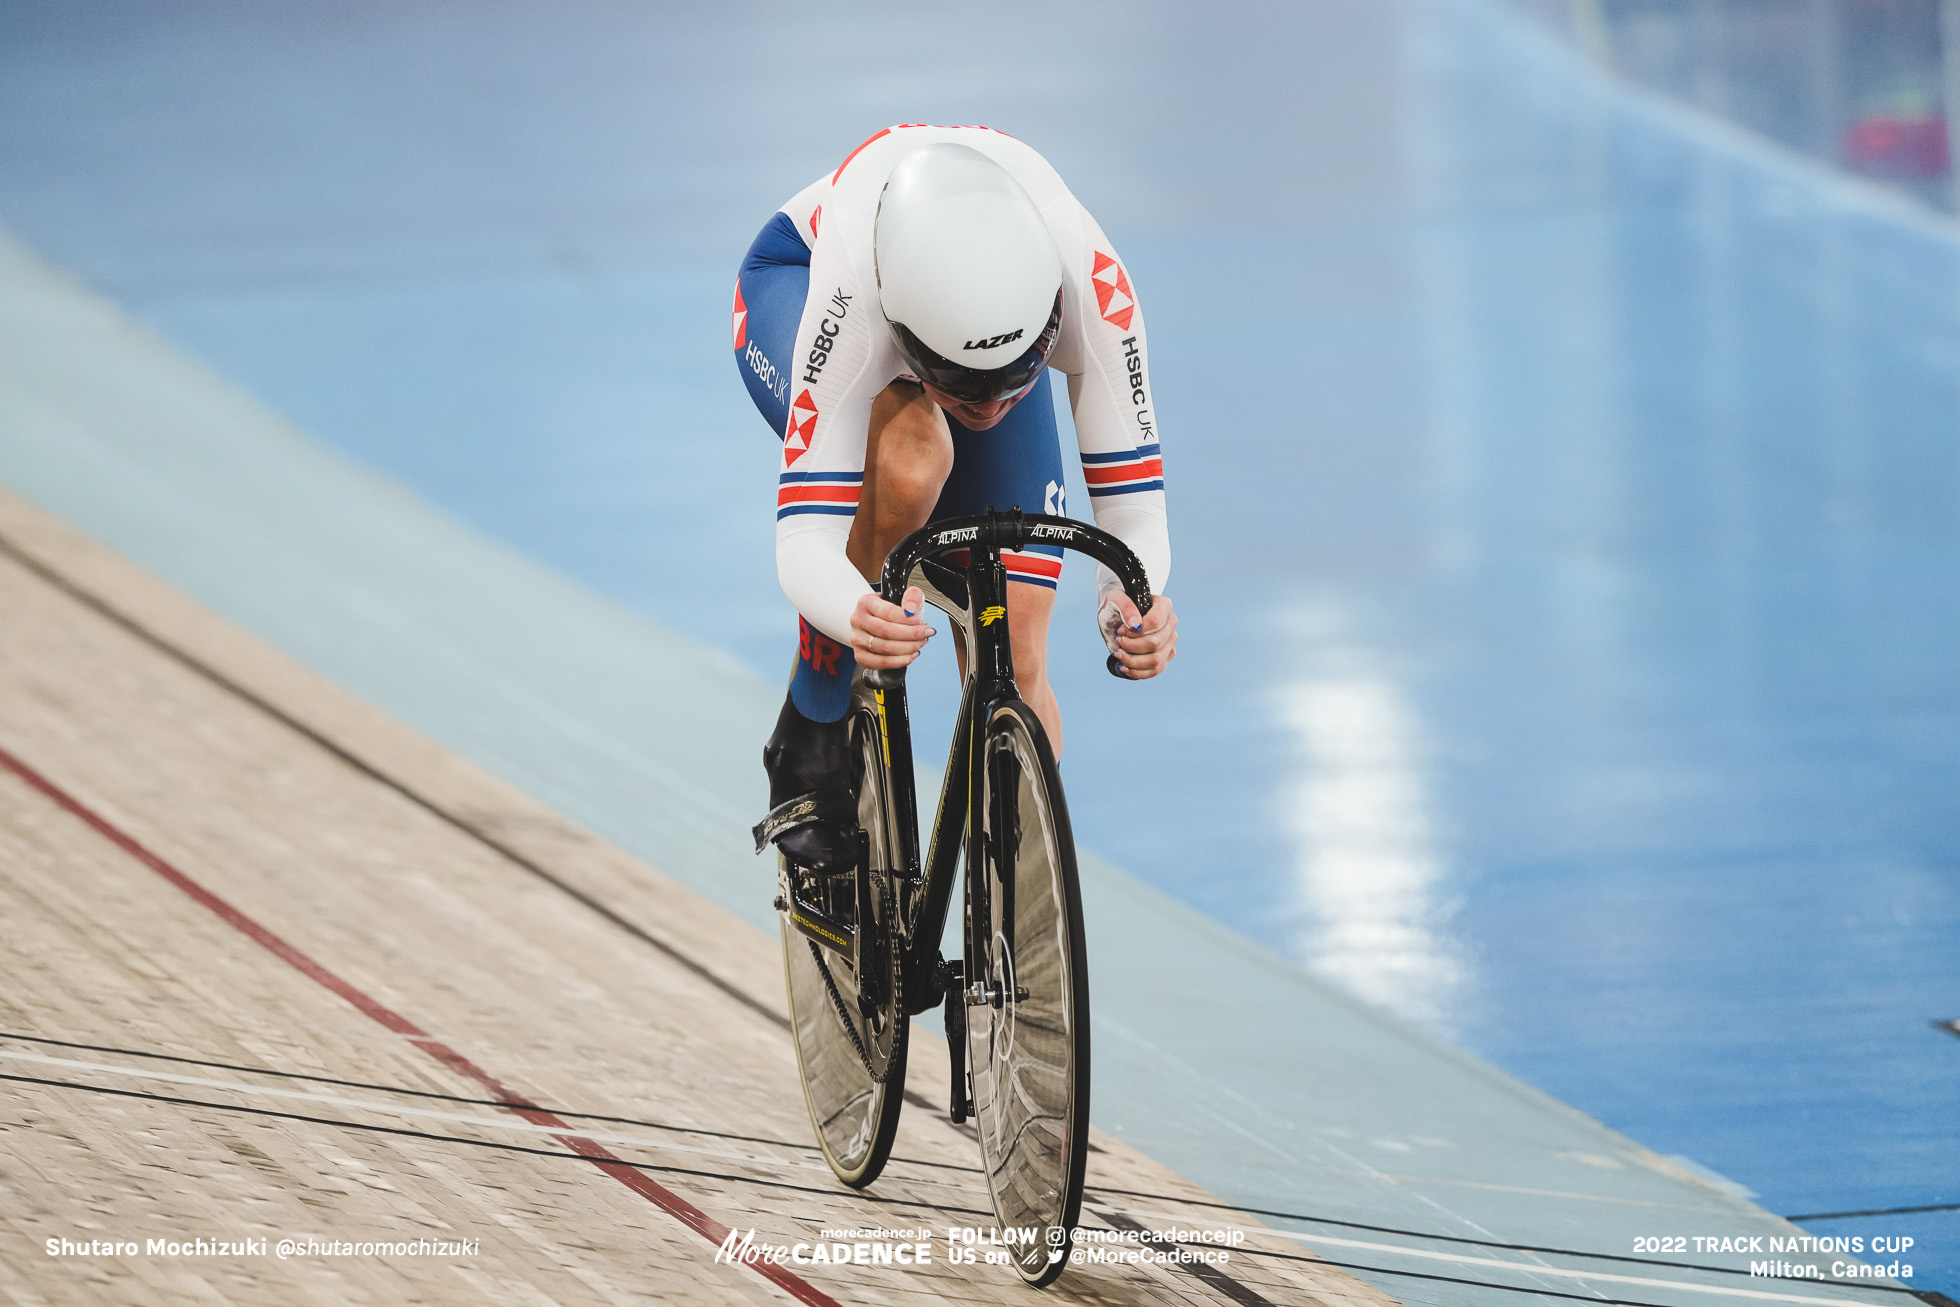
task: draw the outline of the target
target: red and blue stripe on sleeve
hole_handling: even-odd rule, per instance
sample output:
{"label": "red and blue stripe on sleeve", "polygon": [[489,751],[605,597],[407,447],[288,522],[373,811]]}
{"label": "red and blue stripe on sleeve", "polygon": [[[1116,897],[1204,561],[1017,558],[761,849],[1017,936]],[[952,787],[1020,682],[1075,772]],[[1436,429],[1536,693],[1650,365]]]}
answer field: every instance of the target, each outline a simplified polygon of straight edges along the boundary
{"label": "red and blue stripe on sleeve", "polygon": [[1082,458],[1086,486],[1092,498],[1131,493],[1163,490],[1162,461],[1158,446],[1154,444],[1126,452],[1098,454],[1083,453]]}
{"label": "red and blue stripe on sleeve", "polygon": [[785,471],[780,475],[777,520],[800,514],[817,514],[851,516],[855,514],[861,494],[862,472]]}

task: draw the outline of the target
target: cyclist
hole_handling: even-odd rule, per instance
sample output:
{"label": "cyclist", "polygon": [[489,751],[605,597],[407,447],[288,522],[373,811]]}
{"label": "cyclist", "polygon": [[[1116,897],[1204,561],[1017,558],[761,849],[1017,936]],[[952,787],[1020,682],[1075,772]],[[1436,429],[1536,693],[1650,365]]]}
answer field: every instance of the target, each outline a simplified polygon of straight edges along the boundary
{"label": "cyclist", "polygon": [[[776,213],[753,242],[738,272],[732,326],[734,353],[753,401],[784,442],[777,495],[777,557],[781,587],[800,613],[798,656],[785,703],[764,754],[773,809],[756,834],[818,872],[848,865],[855,821],[845,722],[854,667],[889,668],[912,663],[931,633],[916,586],[893,606],[874,589],[886,555],[903,536],[936,519],[999,508],[1065,514],[1061,455],[1047,368],[1065,373],[1095,520],[1137,552],[1156,594],[1164,588],[1170,564],[1158,431],[1150,389],[1143,318],[1123,265],[1096,223],[1034,149],[990,128],[911,125],[883,129]],[[1016,685],[1061,754],[1060,714],[1046,675],[1046,636],[1063,551],[1040,545],[1004,555]],[[1156,677],[1176,655],[1176,619],[1167,597],[1142,616],[1110,572],[1098,566],[1098,621],[1106,642],[1132,678]]]}

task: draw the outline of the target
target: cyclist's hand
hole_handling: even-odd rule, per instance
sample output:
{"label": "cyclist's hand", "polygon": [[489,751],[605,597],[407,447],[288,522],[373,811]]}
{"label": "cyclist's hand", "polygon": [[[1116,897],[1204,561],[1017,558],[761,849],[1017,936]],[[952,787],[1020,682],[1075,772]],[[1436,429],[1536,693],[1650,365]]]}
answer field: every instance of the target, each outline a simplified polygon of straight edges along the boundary
{"label": "cyclist's hand", "polygon": [[1105,598],[1099,614],[1099,621],[1105,642],[1132,679],[1149,679],[1160,674],[1176,655],[1177,621],[1170,598],[1162,595],[1153,596],[1152,607],[1147,615],[1140,614],[1134,602],[1120,589],[1113,589]]}
{"label": "cyclist's hand", "polygon": [[874,591],[861,595],[851,617],[851,643],[857,662],[866,668],[879,669],[904,667],[914,661],[934,631],[923,616],[924,602],[922,591],[916,586],[905,591],[903,607],[890,604]]}

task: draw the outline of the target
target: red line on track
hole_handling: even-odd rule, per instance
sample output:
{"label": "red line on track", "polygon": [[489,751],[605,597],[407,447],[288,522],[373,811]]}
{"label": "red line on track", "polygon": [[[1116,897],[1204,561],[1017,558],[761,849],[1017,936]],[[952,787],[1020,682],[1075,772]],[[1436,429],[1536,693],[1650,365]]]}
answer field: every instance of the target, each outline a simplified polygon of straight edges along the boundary
{"label": "red line on track", "polygon": [[[734,1232],[593,1140],[570,1132],[570,1125],[552,1112],[538,1108],[461,1054],[317,962],[167,862],[4,748],[0,748],[0,764],[239,932],[389,1030],[400,1035],[453,1070],[487,1088],[508,1110],[532,1123],[568,1131],[552,1137],[713,1244],[720,1245]],[[809,1307],[841,1307],[835,1300],[778,1265],[743,1263]]]}

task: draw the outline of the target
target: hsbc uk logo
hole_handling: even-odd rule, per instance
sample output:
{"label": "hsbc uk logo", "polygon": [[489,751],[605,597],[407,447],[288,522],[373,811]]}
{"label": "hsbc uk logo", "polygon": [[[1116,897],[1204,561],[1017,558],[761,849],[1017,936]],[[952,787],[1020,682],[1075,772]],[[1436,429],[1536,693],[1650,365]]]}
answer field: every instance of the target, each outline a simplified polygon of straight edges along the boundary
{"label": "hsbc uk logo", "polygon": [[790,378],[778,370],[763,352],[758,342],[749,342],[742,356],[763,386],[778,400],[782,398],[790,382]]}
{"label": "hsbc uk logo", "polygon": [[1138,445],[1151,443],[1157,439],[1152,422],[1149,399],[1143,376],[1143,360],[1134,335],[1123,339],[1126,363],[1136,421],[1140,429]]}
{"label": "hsbc uk logo", "polygon": [[[806,385],[816,385],[828,361],[836,340],[842,329],[840,323],[825,315],[821,320],[811,343],[802,379]],[[830,301],[830,312],[839,320],[848,317],[848,304],[851,297],[839,288],[834,291]]]}
{"label": "hsbc uk logo", "polygon": [[1121,265],[1111,256],[1096,250],[1093,255],[1092,278],[1101,317],[1121,331],[1128,331],[1135,311],[1135,303],[1131,286]]}
{"label": "hsbc uk logo", "polygon": [[792,465],[808,450],[818,416],[818,410],[809,390],[805,389],[797,397],[791,407],[784,445],[785,465]]}

